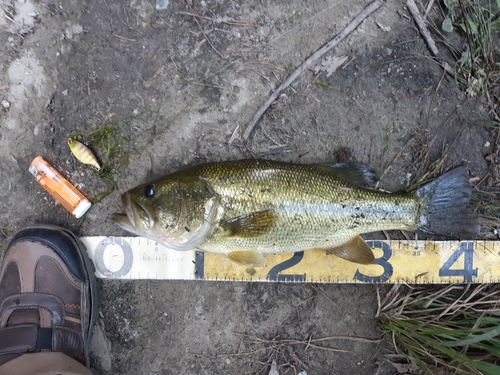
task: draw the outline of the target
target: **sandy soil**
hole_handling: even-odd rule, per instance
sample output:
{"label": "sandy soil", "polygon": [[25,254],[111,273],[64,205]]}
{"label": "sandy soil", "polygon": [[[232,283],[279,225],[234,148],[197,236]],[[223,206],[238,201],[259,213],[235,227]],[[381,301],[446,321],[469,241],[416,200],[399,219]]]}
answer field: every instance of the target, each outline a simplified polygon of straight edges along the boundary
{"label": "sandy soil", "polygon": [[[24,225],[44,222],[66,226],[80,235],[126,235],[108,218],[112,212],[121,212],[119,193],[181,167],[202,162],[257,157],[296,162],[323,162],[338,159],[371,163],[382,176],[382,189],[403,189],[421,165],[420,154],[432,162],[446,153],[442,169],[466,163],[474,176],[483,177],[489,168],[483,156],[494,151],[495,140],[487,128],[474,121],[489,118],[485,101],[467,97],[461,88],[433,62],[402,1],[389,1],[325,58],[347,56],[347,63],[330,76],[326,70],[305,72],[269,109],[246,142],[237,137],[229,144],[232,134],[239,135],[271,92],[312,53],[327,42],[369,3],[365,0],[258,1],[254,2],[210,0],[172,0],[164,10],[156,11],[154,2],[145,0],[72,2],[35,0],[0,0],[0,100],[9,104],[0,107],[0,196],[3,251],[10,237]],[[97,374],[268,374],[274,358],[283,374],[294,374],[307,369],[308,374],[395,374],[395,370],[383,359],[389,350],[374,343],[333,339],[320,345],[347,350],[340,352],[297,345],[276,345],[258,340],[300,340],[341,335],[378,339],[376,318],[377,302],[374,285],[293,285],[273,283],[129,281],[101,281],[100,320],[93,348],[93,365]],[[34,183],[27,167],[35,156],[42,155],[91,198],[108,189],[108,183],[71,155],[66,142],[73,132],[85,134],[105,126],[115,126],[111,138],[132,155],[112,165],[117,189],[94,206],[82,222],[71,217]],[[230,20],[246,21],[241,27]]]}

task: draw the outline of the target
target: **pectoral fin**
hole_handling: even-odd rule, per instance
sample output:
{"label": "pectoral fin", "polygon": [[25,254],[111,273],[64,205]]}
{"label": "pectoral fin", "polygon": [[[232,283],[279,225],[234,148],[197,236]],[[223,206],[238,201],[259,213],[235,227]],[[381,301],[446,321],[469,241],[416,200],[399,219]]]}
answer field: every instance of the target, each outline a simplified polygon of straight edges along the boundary
{"label": "pectoral fin", "polygon": [[331,254],[347,260],[353,262],[361,264],[373,264],[375,260],[372,250],[361,237],[357,235],[346,243],[337,247],[333,248],[327,250],[327,254]]}
{"label": "pectoral fin", "polygon": [[270,210],[261,211],[255,212],[229,219],[221,223],[222,228],[226,231],[226,236],[244,238],[257,237],[268,232],[275,223],[277,219],[276,213]]}
{"label": "pectoral fin", "polygon": [[246,266],[253,267],[260,267],[265,263],[265,259],[262,253],[258,251],[234,251],[227,254],[228,258],[235,262]]}

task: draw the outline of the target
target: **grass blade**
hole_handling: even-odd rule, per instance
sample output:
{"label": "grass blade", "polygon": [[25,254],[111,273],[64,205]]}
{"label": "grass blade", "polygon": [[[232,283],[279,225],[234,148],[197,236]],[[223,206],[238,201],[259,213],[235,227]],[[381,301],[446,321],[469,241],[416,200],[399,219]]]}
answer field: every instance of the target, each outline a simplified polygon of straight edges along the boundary
{"label": "grass blade", "polygon": [[500,366],[496,364],[500,359],[500,320],[499,311],[500,289],[494,285],[464,285],[428,288],[401,288],[391,291],[391,296],[383,299],[380,309],[379,325],[385,334],[391,338],[398,352],[405,353],[409,361],[428,373],[433,373],[435,366],[444,367],[456,374],[500,374]]}

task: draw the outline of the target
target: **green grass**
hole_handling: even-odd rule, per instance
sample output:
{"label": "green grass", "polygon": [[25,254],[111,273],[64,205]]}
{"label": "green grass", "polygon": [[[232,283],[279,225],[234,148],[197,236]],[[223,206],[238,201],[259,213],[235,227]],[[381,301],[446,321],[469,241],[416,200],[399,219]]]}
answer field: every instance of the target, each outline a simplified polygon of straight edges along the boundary
{"label": "green grass", "polygon": [[498,239],[498,228],[500,228],[500,188],[496,187],[482,187],[472,192],[471,199],[471,203],[474,210],[479,216],[481,224],[481,237],[488,239]]}
{"label": "green grass", "polygon": [[379,325],[386,337],[392,341],[398,353],[402,354],[416,367],[430,374],[435,373],[435,367],[442,367],[456,374],[479,374],[492,375],[500,374],[500,302],[500,289],[495,285],[482,284],[474,285],[449,285],[430,288],[426,287],[410,287],[395,285],[380,304]]}
{"label": "green grass", "polygon": [[323,81],[316,80],[316,81],[311,82],[311,84],[315,85],[328,89],[337,91],[341,91],[340,90],[334,87]]}
{"label": "green grass", "polygon": [[466,86],[466,92],[471,96],[482,95],[492,90],[499,82],[500,75],[499,54],[494,42],[497,30],[500,30],[500,0],[493,4],[489,1],[479,0],[459,0],[457,7],[452,1],[443,1],[448,11],[441,29],[445,30],[446,20],[451,20],[455,31],[464,38],[459,45],[452,42],[441,34],[442,42],[447,46],[453,57],[454,61],[449,62],[455,75],[455,79]]}
{"label": "green grass", "polygon": [[[101,169],[98,173],[99,177],[106,181],[108,185],[108,189],[95,195],[91,202],[95,204],[99,202],[109,195],[113,193],[116,187],[116,182],[114,178],[118,171],[128,160],[131,155],[139,155],[161,134],[165,131],[178,119],[180,115],[187,111],[194,102],[199,96],[208,83],[204,83],[195,93],[182,109],[165,120],[160,116],[160,107],[154,112],[145,112],[117,121],[113,121],[107,120],[96,129],[88,133],[72,132],[71,137],[90,146],[101,163]],[[152,125],[144,129],[139,129],[133,136],[123,134],[128,133],[122,129],[124,125],[132,126],[133,121],[145,115],[150,116]]]}
{"label": "green grass", "polygon": [[85,134],[76,132],[72,132],[71,137],[91,146],[101,163],[101,169],[97,173],[99,177],[106,181],[108,187],[105,191],[98,193],[93,197],[92,202],[94,205],[115,191],[116,185],[113,175],[116,171],[126,160],[129,154],[126,150],[128,139],[118,135],[118,128],[122,125],[131,121],[138,116],[133,116],[118,122],[107,121],[102,126],[97,129]]}

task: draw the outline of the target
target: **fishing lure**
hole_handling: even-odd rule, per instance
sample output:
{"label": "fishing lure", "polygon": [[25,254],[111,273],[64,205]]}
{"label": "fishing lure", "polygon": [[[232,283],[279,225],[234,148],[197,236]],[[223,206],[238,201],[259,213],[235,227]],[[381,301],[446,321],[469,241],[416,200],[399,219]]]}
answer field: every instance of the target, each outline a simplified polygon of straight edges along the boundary
{"label": "fishing lure", "polygon": [[97,159],[90,149],[82,143],[72,138],[70,138],[68,142],[68,146],[75,157],[82,163],[91,165],[99,171],[101,167]]}

